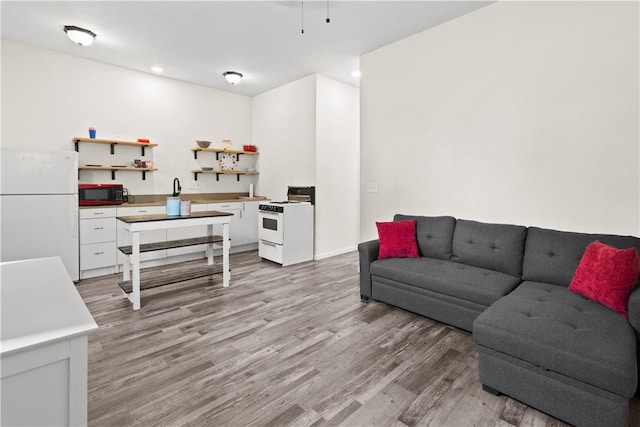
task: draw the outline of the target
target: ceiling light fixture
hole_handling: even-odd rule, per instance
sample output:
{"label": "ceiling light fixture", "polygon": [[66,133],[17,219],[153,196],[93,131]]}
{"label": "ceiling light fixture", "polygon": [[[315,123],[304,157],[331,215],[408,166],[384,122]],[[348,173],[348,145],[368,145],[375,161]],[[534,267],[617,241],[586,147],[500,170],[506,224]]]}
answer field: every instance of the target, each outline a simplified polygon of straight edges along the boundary
{"label": "ceiling light fixture", "polygon": [[235,84],[240,82],[243,77],[243,74],[233,71],[227,71],[222,74],[227,81],[232,84]]}
{"label": "ceiling light fixture", "polygon": [[162,73],[164,69],[159,66],[152,66],[151,69],[154,73]]}
{"label": "ceiling light fixture", "polygon": [[96,34],[89,30],[75,26],[68,25],[64,27],[64,32],[66,33],[70,40],[82,46],[87,46],[92,44],[96,35]]}

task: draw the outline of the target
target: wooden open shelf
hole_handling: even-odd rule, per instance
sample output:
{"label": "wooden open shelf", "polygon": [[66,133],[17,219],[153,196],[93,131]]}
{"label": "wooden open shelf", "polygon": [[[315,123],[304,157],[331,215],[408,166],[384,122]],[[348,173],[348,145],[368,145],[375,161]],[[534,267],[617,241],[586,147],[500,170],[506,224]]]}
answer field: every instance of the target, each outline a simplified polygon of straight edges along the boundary
{"label": "wooden open shelf", "polygon": [[191,149],[194,153],[194,159],[197,159],[197,155],[199,151],[216,153],[216,158],[218,161],[220,153],[225,153],[232,154],[236,155],[236,160],[239,160],[239,156],[243,154],[248,155],[257,155],[260,153],[256,151],[254,152],[252,151],[234,150],[218,148],[210,148],[192,147]]}
{"label": "wooden open shelf", "polygon": [[199,173],[206,174],[216,174],[216,180],[219,181],[220,174],[235,174],[237,177],[237,181],[241,180],[240,179],[240,175],[257,175],[260,173],[256,171],[251,172],[239,170],[209,170],[211,171],[205,170],[200,169],[198,170],[193,170],[190,172],[194,173],[194,180],[198,181],[197,180]]}
{"label": "wooden open shelf", "polygon": [[111,146],[111,154],[115,154],[115,145],[137,146],[141,148],[142,156],[145,156],[145,147],[156,147],[158,144],[150,143],[146,143],[134,141],[129,141],[110,139],[103,139],[80,137],[73,137],[72,141],[74,142],[75,146],[75,151],[78,152],[79,150],[79,143],[105,144]]}
{"label": "wooden open shelf", "polygon": [[156,171],[158,168],[141,168],[129,167],[107,166],[95,166],[83,165],[78,167],[79,170],[106,170],[111,171],[112,180],[115,180],[115,171],[129,171],[142,172],[142,179],[145,180],[146,178],[146,172]]}

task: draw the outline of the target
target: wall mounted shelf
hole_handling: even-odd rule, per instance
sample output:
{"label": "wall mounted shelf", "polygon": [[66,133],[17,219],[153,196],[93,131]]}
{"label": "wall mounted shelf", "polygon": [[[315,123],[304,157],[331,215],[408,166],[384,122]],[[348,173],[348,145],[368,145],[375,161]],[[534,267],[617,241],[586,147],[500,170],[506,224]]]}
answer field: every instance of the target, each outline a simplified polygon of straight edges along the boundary
{"label": "wall mounted shelf", "polygon": [[236,160],[239,161],[239,156],[243,154],[248,155],[257,155],[260,153],[251,151],[233,150],[228,150],[217,148],[208,148],[194,147],[190,149],[194,152],[194,159],[197,159],[198,153],[199,151],[208,152],[212,152],[216,153],[216,160],[219,160],[219,153],[225,153],[232,154],[236,155]]}
{"label": "wall mounted shelf", "polygon": [[84,166],[79,166],[78,170],[106,170],[111,171],[111,179],[115,181],[115,171],[129,171],[142,172],[142,180],[146,180],[146,172],[156,171],[158,168],[139,168],[131,167],[109,166],[104,166],[82,165]]}
{"label": "wall mounted shelf", "polygon": [[206,170],[199,169],[201,170],[193,170],[190,172],[194,173],[194,179],[196,182],[198,178],[198,174],[216,174],[216,181],[219,181],[219,176],[222,174],[235,174],[237,177],[237,181],[240,181],[240,175],[257,175],[260,173],[256,171],[251,172],[236,170]]}
{"label": "wall mounted shelf", "polygon": [[96,139],[81,137],[73,137],[72,141],[74,142],[75,146],[75,151],[78,152],[79,150],[79,143],[106,144],[110,145],[111,149],[110,154],[115,154],[115,145],[137,146],[141,147],[141,155],[145,157],[145,147],[156,147],[158,144],[150,143],[145,143],[134,141],[129,141],[106,139]]}

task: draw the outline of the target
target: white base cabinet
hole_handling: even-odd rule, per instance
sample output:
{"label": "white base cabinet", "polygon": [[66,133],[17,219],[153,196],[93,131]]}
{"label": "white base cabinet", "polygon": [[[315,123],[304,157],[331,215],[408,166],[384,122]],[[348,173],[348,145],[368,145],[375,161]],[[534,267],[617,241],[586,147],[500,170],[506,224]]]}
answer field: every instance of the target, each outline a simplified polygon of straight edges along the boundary
{"label": "white base cabinet", "polygon": [[79,215],[80,245],[80,279],[115,273],[116,259],[116,208],[110,207],[103,208],[85,209],[80,209]]}

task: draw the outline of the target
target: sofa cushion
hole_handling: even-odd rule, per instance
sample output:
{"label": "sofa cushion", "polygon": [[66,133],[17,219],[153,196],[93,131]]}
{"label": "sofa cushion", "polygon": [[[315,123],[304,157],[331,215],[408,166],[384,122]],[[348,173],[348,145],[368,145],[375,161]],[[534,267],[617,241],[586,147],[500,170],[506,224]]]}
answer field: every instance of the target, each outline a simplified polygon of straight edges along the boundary
{"label": "sofa cushion", "polygon": [[600,303],[628,318],[627,307],[629,296],[636,284],[640,271],[640,263],[637,250],[633,248],[625,249],[618,249],[597,241],[588,245],[570,284],[569,290],[592,300]]}
{"label": "sofa cushion", "polygon": [[396,214],[393,221],[406,220],[416,220],[416,233],[420,254],[426,257],[441,259],[450,260],[451,256],[451,249],[454,229],[456,221],[453,217],[449,216],[431,217]]}
{"label": "sofa cushion", "polygon": [[488,306],[510,292],[521,282],[519,278],[511,276],[498,272],[448,261],[422,257],[415,259],[402,259],[398,258],[378,260],[371,263],[370,271],[373,276],[377,276],[408,284],[412,286]]}
{"label": "sofa cushion", "polygon": [[636,340],[634,332],[625,318],[599,304],[569,291],[566,287],[536,282],[523,282],[519,287],[486,310],[474,321],[473,336],[478,345],[521,359],[545,370],[549,370],[617,394],[628,397],[633,396],[637,385]]}
{"label": "sofa cushion", "polygon": [[416,220],[404,220],[406,221],[382,222],[376,222],[379,236],[379,248],[378,259],[394,257],[416,258],[419,256],[416,238]]}
{"label": "sofa cushion", "polygon": [[464,264],[498,271],[513,276],[520,276],[522,272],[522,262],[525,239],[527,231],[526,227],[513,225],[493,224],[458,219],[456,223],[452,246],[452,260]]}
{"label": "sofa cushion", "polygon": [[530,227],[527,234],[523,263],[523,280],[535,281],[565,286],[569,285],[575,273],[584,252],[588,244],[596,240],[621,249],[634,247],[640,251],[640,238],[628,236],[623,236],[566,232],[534,227]]}

